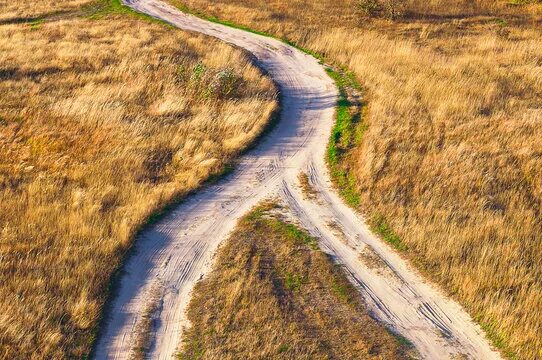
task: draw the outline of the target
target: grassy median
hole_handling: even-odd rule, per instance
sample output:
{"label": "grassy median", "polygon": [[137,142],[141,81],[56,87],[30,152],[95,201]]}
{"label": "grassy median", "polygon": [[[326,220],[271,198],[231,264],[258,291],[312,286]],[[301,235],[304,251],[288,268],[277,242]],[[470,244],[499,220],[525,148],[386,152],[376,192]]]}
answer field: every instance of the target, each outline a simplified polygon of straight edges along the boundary
{"label": "grassy median", "polygon": [[184,334],[180,359],[399,359],[408,358],[408,349],[382,326],[369,316],[358,291],[351,285],[343,271],[324,253],[320,251],[316,240],[303,230],[281,219],[281,208],[272,202],[258,207],[242,219],[234,232],[219,251],[212,271],[204,280],[197,284],[188,308],[188,316],[193,326]]}

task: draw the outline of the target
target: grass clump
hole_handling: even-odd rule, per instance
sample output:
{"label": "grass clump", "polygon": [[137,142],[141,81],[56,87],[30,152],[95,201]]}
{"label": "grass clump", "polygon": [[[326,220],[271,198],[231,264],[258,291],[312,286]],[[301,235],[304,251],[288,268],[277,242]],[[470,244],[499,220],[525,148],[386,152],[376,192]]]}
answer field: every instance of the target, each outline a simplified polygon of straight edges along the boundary
{"label": "grass clump", "polygon": [[310,182],[309,177],[305,172],[300,172],[298,176],[299,183],[303,194],[304,198],[307,199],[313,200],[317,198],[317,193],[315,189],[313,187]]}
{"label": "grass clump", "polygon": [[402,242],[400,238],[393,230],[389,224],[386,220],[382,215],[375,215],[371,222],[371,229],[383,239],[390,244],[399,251],[403,251],[407,250],[407,246]]}
{"label": "grass clump", "polygon": [[183,336],[183,345],[179,355],[179,359],[260,359],[264,358],[293,359],[333,358],[348,359],[399,359],[406,358],[404,346],[384,328],[368,315],[358,292],[349,282],[340,267],[334,265],[329,257],[319,250],[315,240],[307,241],[311,236],[303,230],[280,219],[275,206],[264,205],[257,208],[241,220],[237,228],[218,253],[212,272],[195,287],[187,312],[192,325]]}

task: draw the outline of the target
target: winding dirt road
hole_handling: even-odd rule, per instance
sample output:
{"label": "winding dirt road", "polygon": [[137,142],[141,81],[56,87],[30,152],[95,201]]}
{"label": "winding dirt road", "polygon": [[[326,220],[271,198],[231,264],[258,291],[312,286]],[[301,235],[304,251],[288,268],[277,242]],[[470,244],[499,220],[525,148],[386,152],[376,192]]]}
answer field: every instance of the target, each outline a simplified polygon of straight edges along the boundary
{"label": "winding dirt road", "polygon": [[[147,230],[136,240],[134,253],[125,265],[117,296],[113,299],[108,320],[95,349],[95,359],[126,359],[131,357],[140,337],[138,330],[150,314],[154,320],[150,335],[152,344],[147,356],[152,359],[171,359],[174,355],[187,322],[184,312],[193,286],[210,268],[212,257],[221,241],[233,230],[238,219],[264,198],[279,195],[302,225],[320,239],[322,247],[344,265],[375,317],[411,341],[424,359],[452,359],[462,355],[475,359],[500,359],[499,354],[491,349],[481,330],[458,304],[448,299],[428,283],[388,246],[371,234],[357,215],[341,201],[332,188],[324,159],[326,146],[333,123],[337,89],[317,60],[277,40],[216,24],[185,14],[158,0],[124,0],[125,4],[138,11],[166,21],[182,29],[206,34],[247,50],[255,56],[256,64],[268,73],[280,88],[282,99],[281,119],[274,131],[263,139],[255,149],[243,156],[233,174],[190,197],[157,224]],[[299,186],[297,175],[305,170],[318,194],[318,200],[305,200]],[[367,256],[380,258],[378,267],[364,260]]]}

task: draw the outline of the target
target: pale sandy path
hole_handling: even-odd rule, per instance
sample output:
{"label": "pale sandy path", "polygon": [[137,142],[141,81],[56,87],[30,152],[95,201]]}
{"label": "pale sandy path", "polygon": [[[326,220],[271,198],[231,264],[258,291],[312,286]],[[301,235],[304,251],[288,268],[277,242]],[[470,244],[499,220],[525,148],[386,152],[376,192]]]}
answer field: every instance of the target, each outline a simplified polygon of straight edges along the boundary
{"label": "pale sandy path", "polygon": [[[234,173],[213,186],[209,186],[188,199],[157,224],[147,230],[136,240],[134,253],[125,266],[116,298],[112,302],[109,318],[95,349],[96,359],[126,359],[131,356],[137,337],[136,329],[152,299],[158,297],[152,335],[152,348],[147,357],[154,359],[172,359],[187,321],[184,313],[193,285],[210,269],[212,256],[220,243],[233,229],[238,219],[264,198],[278,195],[287,203],[304,227],[320,238],[322,246],[344,265],[375,317],[413,342],[423,357],[429,359],[450,359],[460,353],[475,359],[498,359],[499,355],[490,348],[481,331],[461,308],[429,285],[392,250],[372,235],[356,214],[341,201],[332,189],[324,159],[325,149],[332,127],[337,91],[332,81],[315,59],[279,41],[206,21],[182,13],[158,0],[125,0],[126,4],[136,10],[166,21],[180,28],[212,36],[247,50],[255,56],[258,65],[268,72],[280,88],[282,99],[281,119],[275,130],[261,141],[256,149],[243,156]],[[317,201],[304,201],[298,185],[297,176],[301,170],[307,171],[320,197]],[[359,260],[359,253],[367,245],[386,262],[387,269],[372,269]]]}

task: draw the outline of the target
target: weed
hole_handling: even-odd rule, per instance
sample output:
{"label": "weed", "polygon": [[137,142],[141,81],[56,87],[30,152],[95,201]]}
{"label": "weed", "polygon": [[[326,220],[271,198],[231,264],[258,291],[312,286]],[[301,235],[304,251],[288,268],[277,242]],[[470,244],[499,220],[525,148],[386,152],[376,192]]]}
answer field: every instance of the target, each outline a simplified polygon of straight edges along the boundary
{"label": "weed", "polygon": [[288,344],[281,344],[277,352],[279,353],[277,354],[281,354],[287,352],[289,349],[290,348]]}
{"label": "weed", "polygon": [[38,19],[29,23],[30,29],[34,31],[39,30],[41,25],[44,21],[44,19]]}

